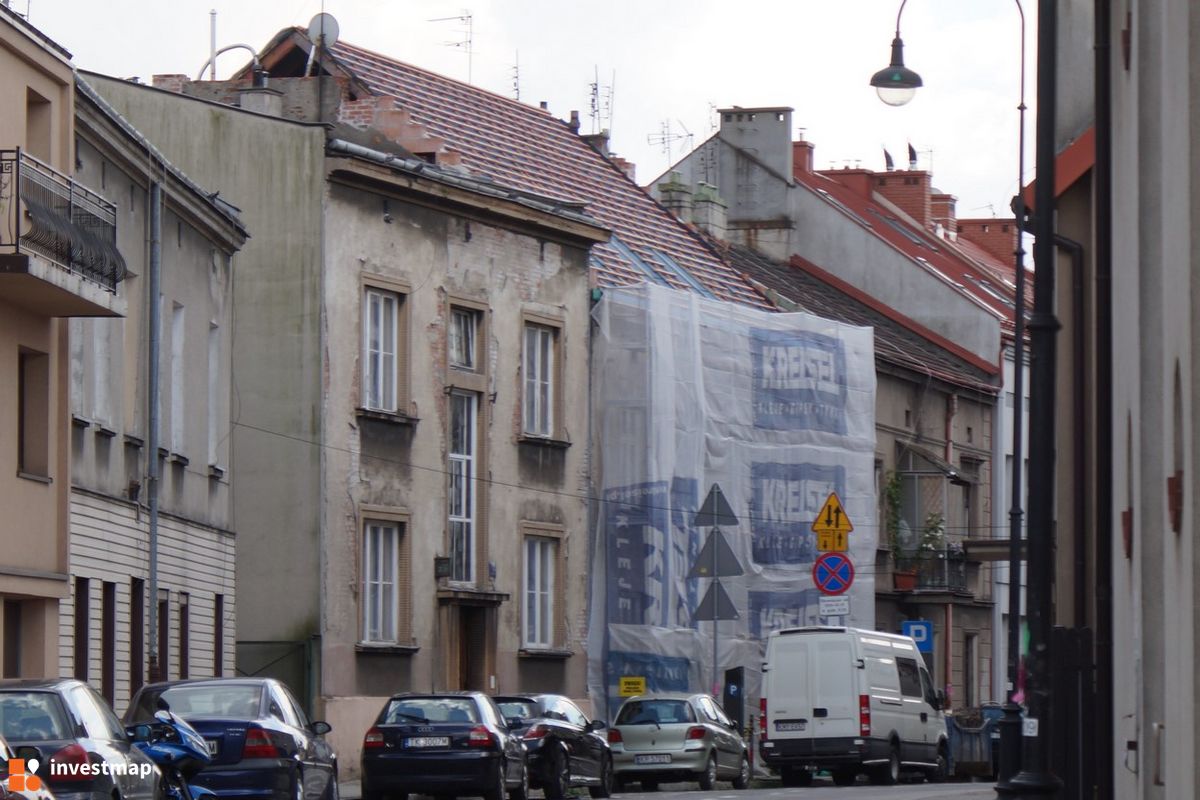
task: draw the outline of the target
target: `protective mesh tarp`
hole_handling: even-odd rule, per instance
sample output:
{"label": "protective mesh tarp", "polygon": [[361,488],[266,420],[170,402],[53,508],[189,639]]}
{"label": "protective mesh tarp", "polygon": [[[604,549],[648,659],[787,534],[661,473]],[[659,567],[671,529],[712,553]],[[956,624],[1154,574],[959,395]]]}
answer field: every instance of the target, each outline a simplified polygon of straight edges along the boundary
{"label": "protective mesh tarp", "polygon": [[[878,529],[874,467],[875,431],[875,372],[872,329],[846,325],[807,314],[770,314],[652,285],[605,290],[593,313],[597,331],[593,344],[593,426],[597,498],[591,562],[591,599],[588,641],[589,691],[598,714],[603,708],[611,721],[620,702],[619,677],[644,676],[649,691],[713,690],[712,622],[693,622],[693,614],[713,581],[687,576],[712,529],[694,527],[693,518],[714,483],[719,485],[740,523],[722,530],[745,574],[720,580],[741,617],[717,624],[719,679],[729,667],[746,667],[746,700],[758,698],[763,647],[770,630],[797,625],[838,624],[874,628],[874,561]],[[848,554],[857,572],[850,586],[850,617],[821,618],[813,571],[817,543],[810,527],[827,498],[835,491],[853,525]]]}

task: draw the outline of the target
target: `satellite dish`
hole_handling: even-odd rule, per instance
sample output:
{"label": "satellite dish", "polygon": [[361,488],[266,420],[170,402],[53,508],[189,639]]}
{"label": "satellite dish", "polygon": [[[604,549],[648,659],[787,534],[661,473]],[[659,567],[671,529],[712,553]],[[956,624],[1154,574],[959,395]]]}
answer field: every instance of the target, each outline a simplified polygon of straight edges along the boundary
{"label": "satellite dish", "polygon": [[[311,40],[327,49],[331,47],[337,43],[340,31],[338,23],[332,14],[322,12],[313,17],[308,28],[308,35]],[[320,41],[324,36],[324,42]]]}

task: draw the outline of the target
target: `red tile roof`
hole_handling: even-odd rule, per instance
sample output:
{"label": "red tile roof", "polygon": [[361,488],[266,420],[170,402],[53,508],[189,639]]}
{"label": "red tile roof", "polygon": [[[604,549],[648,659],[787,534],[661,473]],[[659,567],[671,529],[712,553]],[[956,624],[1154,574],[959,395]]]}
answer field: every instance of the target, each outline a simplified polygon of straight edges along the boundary
{"label": "red tile roof", "polygon": [[[670,214],[616,166],[548,112],[341,41],[332,48],[333,59],[340,68],[376,95],[396,97],[398,105],[461,156],[461,163],[477,177],[484,174],[501,183],[565,201],[586,203],[586,210],[626,246],[610,243],[593,247],[593,279],[600,286],[626,285],[649,279],[679,289],[694,290],[694,286],[671,265],[674,261],[717,298],[760,308],[774,309],[762,293],[721,259],[700,237]],[[275,37],[272,48],[296,47],[304,34],[297,29]],[[263,57],[278,62],[277,53]]]}

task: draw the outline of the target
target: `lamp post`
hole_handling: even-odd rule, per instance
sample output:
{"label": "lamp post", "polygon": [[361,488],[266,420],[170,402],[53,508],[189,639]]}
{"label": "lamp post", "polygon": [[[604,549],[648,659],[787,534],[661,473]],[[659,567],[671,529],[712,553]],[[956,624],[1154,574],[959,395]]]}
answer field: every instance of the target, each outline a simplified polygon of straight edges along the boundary
{"label": "lamp post", "polygon": [[[1022,732],[1021,709],[1015,700],[1020,666],[1019,644],[1021,611],[1020,591],[1022,524],[1022,479],[1024,444],[1024,390],[1025,280],[1023,235],[1027,221],[1023,190],[1025,142],[1025,73],[1026,39],[1025,16],[1020,0],[1014,0],[1020,17],[1020,65],[1017,193],[1012,204],[1017,226],[1017,240],[1014,252],[1015,282],[1013,360],[1014,364],[1013,460],[1011,477],[1012,499],[1009,514],[1009,564],[1007,660],[1008,690],[1000,727],[1000,753],[997,791],[1003,795],[1029,789],[1029,785],[1018,787],[1012,783],[1022,762]],[[872,75],[870,82],[883,102],[895,106],[906,104],[923,83],[918,74],[903,65],[900,19],[907,0],[903,0],[898,13],[890,65]],[[1049,157],[1053,158],[1053,98],[1052,93],[1047,106],[1039,104],[1038,177],[1045,175],[1041,150],[1043,114],[1049,111],[1045,136],[1052,143]],[[1037,264],[1045,267],[1052,306],[1052,249],[1039,252]],[[1047,377],[1053,388],[1053,336],[1051,332],[1049,357],[1041,360],[1050,371]],[[1053,39],[1039,38],[1039,59],[1053,50]],[[1046,213],[1047,229],[1039,228],[1052,247],[1054,222]],[[1054,15],[1053,3],[1043,0],[1039,5],[1039,13]],[[1053,399],[1048,407],[1051,437],[1053,429]],[[1050,443],[1049,480],[1053,475],[1053,449]],[[1037,780],[1038,785],[1054,786],[1054,780]],[[1049,200],[1043,208],[1052,205],[1052,193]],[[1034,789],[1034,795],[1047,793]],[[1048,636],[1038,641],[1048,643]],[[1049,527],[1042,530],[1048,537]],[[1048,40],[1051,46],[1042,50]],[[1039,94],[1044,85],[1039,81]],[[1052,185],[1052,177],[1045,182]]]}

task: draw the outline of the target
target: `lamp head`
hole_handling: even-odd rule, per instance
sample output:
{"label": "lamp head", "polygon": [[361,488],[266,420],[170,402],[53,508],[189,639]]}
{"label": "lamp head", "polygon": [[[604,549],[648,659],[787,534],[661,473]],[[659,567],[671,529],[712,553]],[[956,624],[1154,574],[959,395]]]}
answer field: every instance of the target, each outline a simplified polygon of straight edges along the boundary
{"label": "lamp head", "polygon": [[898,35],[893,39],[891,62],[889,66],[875,73],[870,80],[870,85],[876,87],[879,98],[888,105],[899,106],[907,103],[914,97],[916,88],[923,85],[921,77],[915,72],[904,66],[903,59],[903,42]]}

